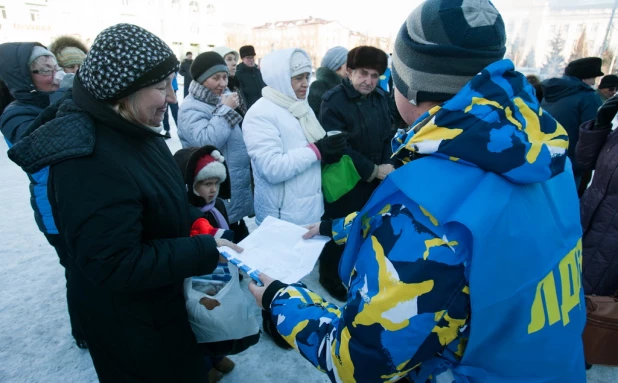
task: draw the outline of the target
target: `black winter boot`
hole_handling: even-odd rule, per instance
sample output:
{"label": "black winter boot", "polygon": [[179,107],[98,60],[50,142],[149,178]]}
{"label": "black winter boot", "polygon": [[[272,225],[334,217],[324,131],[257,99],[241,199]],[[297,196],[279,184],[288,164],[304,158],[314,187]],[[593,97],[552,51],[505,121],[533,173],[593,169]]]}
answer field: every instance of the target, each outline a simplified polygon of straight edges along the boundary
{"label": "black winter boot", "polygon": [[326,244],[320,256],[319,265],[319,282],[330,295],[337,300],[345,302],[347,299],[347,290],[342,283],[338,273],[338,267],[345,246],[339,246],[332,240]]}
{"label": "black winter boot", "polygon": [[86,341],[81,339],[75,339],[75,342],[78,348],[83,349],[88,349],[88,346]]}
{"label": "black winter boot", "polygon": [[269,335],[273,340],[277,346],[285,350],[292,349],[292,346],[290,346],[277,330],[275,323],[272,321],[270,313],[263,310],[262,311],[263,325],[263,329],[265,333]]}
{"label": "black winter boot", "polygon": [[340,280],[337,280],[325,278],[321,275],[319,281],[323,288],[334,298],[338,300],[343,302],[347,301],[347,289],[343,285]]}

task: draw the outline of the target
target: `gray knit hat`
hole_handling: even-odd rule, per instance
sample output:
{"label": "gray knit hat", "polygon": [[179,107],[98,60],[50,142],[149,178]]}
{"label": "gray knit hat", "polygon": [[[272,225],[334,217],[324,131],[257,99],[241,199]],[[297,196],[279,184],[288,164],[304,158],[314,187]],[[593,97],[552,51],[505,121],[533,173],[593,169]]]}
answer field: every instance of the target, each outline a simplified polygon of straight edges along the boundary
{"label": "gray knit hat", "polygon": [[396,88],[414,104],[426,101],[444,101],[449,99],[461,90],[472,78],[490,64],[503,59],[506,49],[505,45],[506,37],[504,23],[500,14],[489,0],[427,0],[416,8],[410,15],[402,27],[396,39],[393,57],[393,79]]}
{"label": "gray knit hat", "polygon": [[150,85],[160,82],[178,70],[178,60],[167,44],[154,34],[138,26],[130,24],[118,24],[102,31],[95,40],[87,57],[79,71],[77,77],[86,90],[99,100],[112,101],[120,99]]}
{"label": "gray knit hat", "polygon": [[28,66],[29,66],[38,58],[44,56],[50,56],[54,58],[55,60],[55,57],[53,53],[45,48],[39,45],[35,45],[33,49],[30,57],[28,61]]}
{"label": "gray knit hat", "polygon": [[325,67],[334,71],[338,70],[342,66],[347,62],[348,50],[344,47],[338,46],[330,49],[326,52],[321,62],[321,67]]}

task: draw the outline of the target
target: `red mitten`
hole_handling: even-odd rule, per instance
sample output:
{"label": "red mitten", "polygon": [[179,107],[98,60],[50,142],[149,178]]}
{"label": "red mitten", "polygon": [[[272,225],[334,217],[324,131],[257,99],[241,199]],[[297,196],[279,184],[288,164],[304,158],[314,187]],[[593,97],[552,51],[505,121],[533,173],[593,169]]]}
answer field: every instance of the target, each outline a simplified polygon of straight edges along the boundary
{"label": "red mitten", "polygon": [[204,218],[198,218],[193,224],[191,228],[190,235],[191,236],[207,234],[208,235],[215,236],[217,230]]}

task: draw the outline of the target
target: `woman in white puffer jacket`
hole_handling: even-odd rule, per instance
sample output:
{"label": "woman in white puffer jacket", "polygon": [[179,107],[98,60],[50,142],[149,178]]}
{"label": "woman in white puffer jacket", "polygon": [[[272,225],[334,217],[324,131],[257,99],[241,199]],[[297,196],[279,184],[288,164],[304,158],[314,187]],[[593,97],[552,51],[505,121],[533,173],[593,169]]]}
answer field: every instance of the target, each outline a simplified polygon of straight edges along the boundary
{"label": "woman in white puffer jacket", "polygon": [[304,50],[291,48],[273,52],[262,59],[261,66],[262,75],[267,87],[262,90],[262,97],[250,108],[245,117],[243,125],[243,137],[251,160],[255,186],[254,206],[258,225],[269,215],[299,225],[307,225],[320,220],[324,209],[321,185],[321,161],[332,163],[339,160],[345,147],[345,139],[343,135],[327,136],[309,106],[306,100],[311,70],[311,61],[309,56]]}

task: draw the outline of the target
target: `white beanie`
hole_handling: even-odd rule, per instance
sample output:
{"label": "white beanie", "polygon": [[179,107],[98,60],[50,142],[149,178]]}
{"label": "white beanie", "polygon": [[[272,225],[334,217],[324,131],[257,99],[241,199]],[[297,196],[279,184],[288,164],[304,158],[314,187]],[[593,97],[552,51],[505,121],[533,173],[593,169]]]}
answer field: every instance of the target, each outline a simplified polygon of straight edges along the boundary
{"label": "white beanie", "polygon": [[224,59],[226,55],[232,53],[235,57],[236,61],[238,62],[240,56],[238,52],[228,47],[224,46],[219,46],[212,49],[215,52],[221,55]]}
{"label": "white beanie", "polygon": [[312,66],[311,62],[307,56],[304,52],[299,50],[294,52],[291,57],[290,63],[290,67],[291,73],[290,77],[294,77],[301,74],[306,73],[311,74]]}

